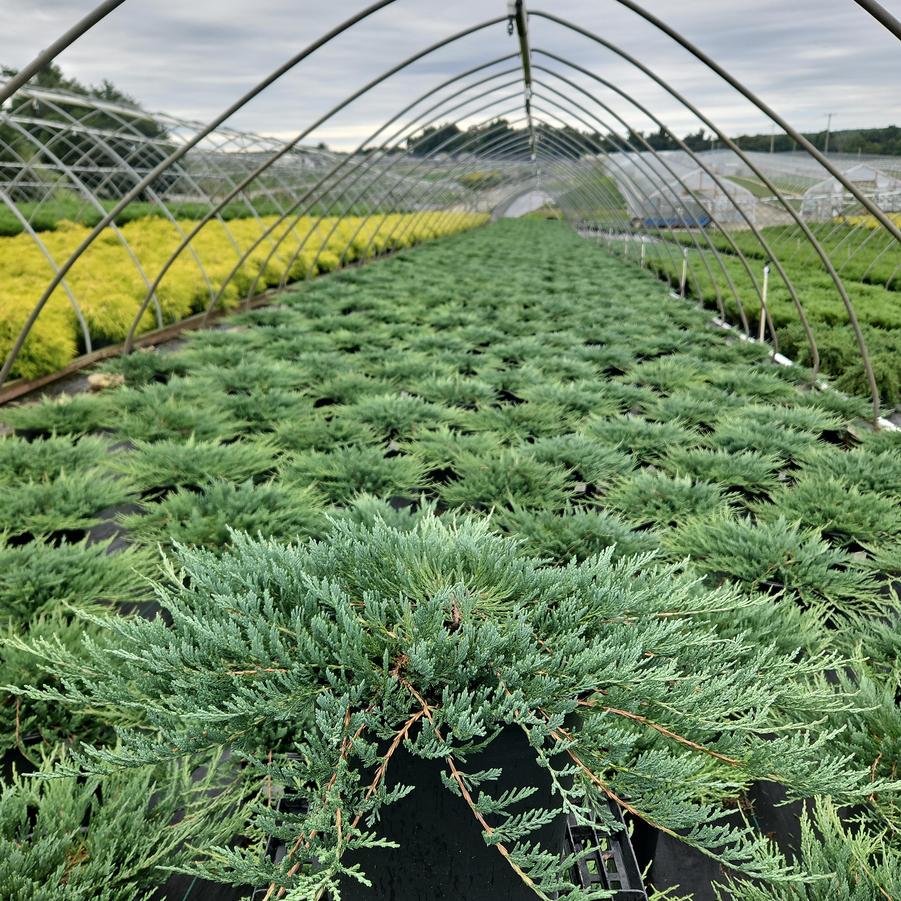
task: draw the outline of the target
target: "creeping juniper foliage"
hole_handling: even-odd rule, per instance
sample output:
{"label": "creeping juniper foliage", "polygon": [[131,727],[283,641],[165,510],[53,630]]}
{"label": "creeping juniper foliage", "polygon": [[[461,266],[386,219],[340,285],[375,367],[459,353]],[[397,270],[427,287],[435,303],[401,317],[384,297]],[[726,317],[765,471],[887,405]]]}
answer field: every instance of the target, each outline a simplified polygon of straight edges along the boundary
{"label": "creeping juniper foliage", "polygon": [[[354,850],[379,845],[378,810],[415,785],[386,792],[382,777],[400,740],[416,756],[447,759],[447,786],[478,814],[493,814],[484,836],[548,900],[566,884],[567,861],[532,850],[528,837],[548,813],[508,814],[513,797],[491,795],[491,775],[467,772],[466,753],[511,725],[523,730],[539,762],[550,769],[557,810],[588,820],[606,797],[750,876],[793,879],[796,875],[762,836],[729,825],[716,803],[755,778],[777,779],[802,796],[823,792],[848,801],[874,789],[867,768],[855,771],[828,750],[829,732],[811,733],[812,718],[849,703],[816,677],[835,662],[769,650],[741,636],[725,642],[704,616],[757,604],[730,590],[702,591],[693,579],[645,555],[614,562],[608,552],[567,567],[548,567],[522,554],[516,541],[492,535],[485,520],[441,520],[428,514],[409,530],[337,522],[328,541],[293,545],[235,535],[229,555],[182,549],[159,598],[173,623],[112,617],[101,621],[120,641],[116,662],[97,644],[73,656],[48,641],[33,646],[66,684],[64,692],[49,688],[31,694],[74,703],[118,703],[141,713],[153,730],[123,729],[121,748],[83,748],[82,768],[102,772],[224,746],[241,755],[265,778],[271,754],[287,784],[307,793],[310,809],[294,824],[315,867],[297,872],[291,854],[267,876],[298,899],[316,898],[323,885],[336,892],[339,874],[352,875]],[[255,855],[219,847],[204,872],[239,883],[258,873]],[[274,723],[286,737],[276,750],[260,743]]]}
{"label": "creeping juniper foliage", "polygon": [[[48,778],[16,776],[0,790],[0,897],[22,901],[150,901],[155,887],[167,879],[165,868],[177,867],[191,861],[191,843],[227,841],[239,825],[245,805],[221,790],[233,775],[213,757],[203,771],[194,771],[189,760],[135,770],[122,770],[102,779]],[[50,758],[41,764],[42,775],[49,775],[56,760]]]}

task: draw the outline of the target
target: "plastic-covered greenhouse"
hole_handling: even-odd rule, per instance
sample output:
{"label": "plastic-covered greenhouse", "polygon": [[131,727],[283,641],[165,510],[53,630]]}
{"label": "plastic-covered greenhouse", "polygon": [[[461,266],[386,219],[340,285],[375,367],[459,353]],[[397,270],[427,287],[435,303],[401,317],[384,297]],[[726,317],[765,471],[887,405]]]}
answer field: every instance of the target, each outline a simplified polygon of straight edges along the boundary
{"label": "plastic-covered greenhouse", "polygon": [[[901,60],[901,22],[872,0],[833,3],[831,44],[801,55],[790,111],[767,103],[767,47],[685,37],[720,14],[711,4],[606,3],[416,5],[400,0],[301,11],[278,26],[284,38],[230,74],[198,80],[184,73],[133,55],[179,102],[179,116],[146,109],[105,81],[92,90],[61,74],[98,48],[190,40],[152,26],[137,0],[105,0],[0,83],[0,898],[25,901],[168,899],[671,901],[901,901],[901,597],[901,159],[793,128],[796,111],[862,95],[850,66],[820,84],[800,66],[850,55],[841,30],[860,36],[875,60]],[[805,33],[801,11],[754,10],[768,29]],[[207,25],[226,56],[249,7]],[[234,96],[217,114],[203,114],[209,84]],[[734,133],[756,121],[770,145]]]}

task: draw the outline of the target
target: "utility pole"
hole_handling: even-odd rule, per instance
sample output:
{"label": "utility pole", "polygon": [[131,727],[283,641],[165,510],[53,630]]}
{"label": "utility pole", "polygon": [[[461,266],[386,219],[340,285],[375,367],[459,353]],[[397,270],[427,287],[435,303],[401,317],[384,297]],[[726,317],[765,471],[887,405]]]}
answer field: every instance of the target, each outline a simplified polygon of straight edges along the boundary
{"label": "utility pole", "polygon": [[825,137],[824,148],[824,154],[828,153],[829,147],[829,142],[831,127],[831,121],[834,114],[830,112],[826,114],[827,120],[827,125]]}
{"label": "utility pole", "polygon": [[770,153],[770,155],[774,153],[775,129],[775,123],[771,123]]}

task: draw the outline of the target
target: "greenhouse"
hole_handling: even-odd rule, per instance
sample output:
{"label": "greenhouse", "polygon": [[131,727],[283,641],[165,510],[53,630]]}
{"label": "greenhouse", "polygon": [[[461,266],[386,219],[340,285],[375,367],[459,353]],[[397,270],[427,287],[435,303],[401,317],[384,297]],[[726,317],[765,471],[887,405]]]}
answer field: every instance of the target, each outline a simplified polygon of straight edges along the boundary
{"label": "greenhouse", "polygon": [[[889,72],[901,59],[901,22],[878,2],[841,0],[830,16],[723,5],[629,0],[437,4],[390,0],[297,10],[283,0],[230,5],[18,0],[0,51],[0,900],[36,901],[901,901],[901,160]],[[853,97],[856,126],[831,134],[818,110]],[[784,64],[776,38],[820,48]]]}
{"label": "greenhouse", "polygon": [[695,161],[682,152],[664,151],[658,154],[644,153],[633,159],[627,155],[606,163],[606,171],[617,183],[617,187],[627,202],[630,213],[646,227],[674,225],[678,227],[709,226],[714,216],[719,223],[730,224],[757,223],[757,198],[749,189],[736,182],[723,183],[714,172],[700,168]]}
{"label": "greenhouse", "polygon": [[[859,164],[843,171],[844,180],[851,182],[887,212],[901,212],[901,178],[894,177],[870,165]],[[856,206],[854,198],[846,189],[843,183],[832,177],[812,185],[804,194],[802,213],[807,219],[830,220],[841,214],[848,205]]]}

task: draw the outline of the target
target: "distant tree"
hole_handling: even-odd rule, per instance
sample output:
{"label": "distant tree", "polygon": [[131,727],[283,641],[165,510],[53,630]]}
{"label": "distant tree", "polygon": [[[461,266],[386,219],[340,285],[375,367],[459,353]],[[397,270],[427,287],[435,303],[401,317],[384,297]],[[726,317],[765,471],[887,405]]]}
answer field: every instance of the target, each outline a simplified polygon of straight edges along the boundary
{"label": "distant tree", "polygon": [[[407,146],[415,156],[423,156],[432,153],[448,141],[454,143],[452,139],[458,138],[462,133],[457,124],[449,124],[441,126],[428,126],[416,136],[407,139]],[[450,150],[446,146],[444,150]]]}
{"label": "distant tree", "polygon": [[[421,156],[436,152],[459,153],[485,153],[496,156],[505,156],[523,159],[528,155],[528,133],[526,127],[514,128],[505,118],[498,118],[484,125],[471,127],[463,132],[455,123],[436,126],[430,126],[407,140],[407,147],[414,155]],[[602,140],[597,133],[583,132],[569,126],[558,127],[538,122],[534,128],[539,145],[543,135],[548,137],[544,151],[553,156],[573,158],[589,153],[598,153],[602,148]]]}
{"label": "distant tree", "polygon": [[691,133],[685,136],[684,143],[693,151],[701,151],[709,149],[710,139],[702,127],[695,133]]}

